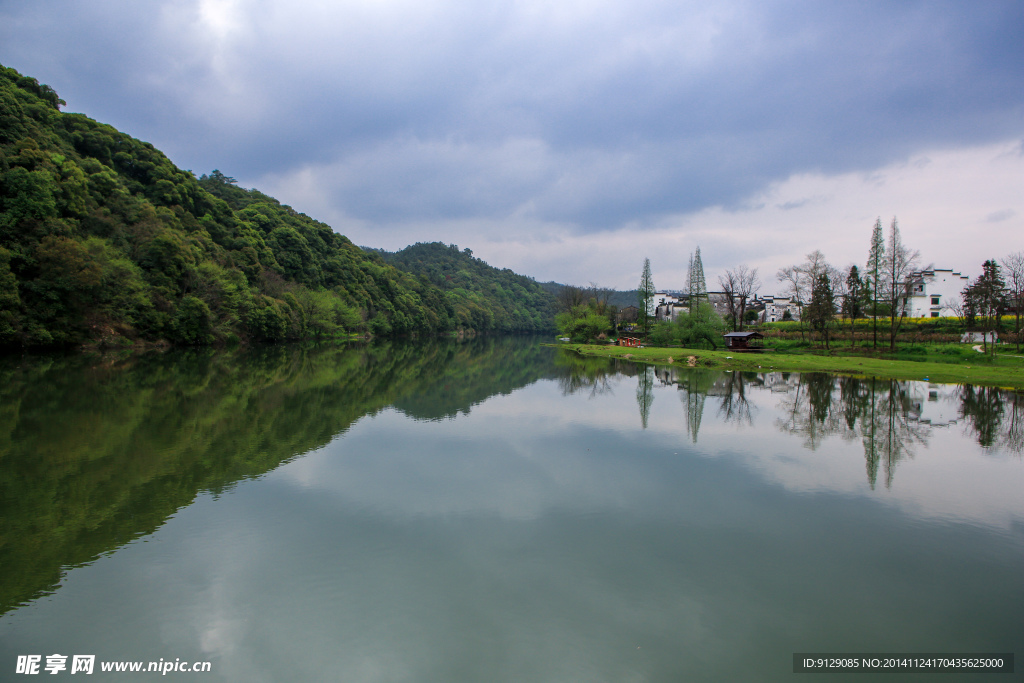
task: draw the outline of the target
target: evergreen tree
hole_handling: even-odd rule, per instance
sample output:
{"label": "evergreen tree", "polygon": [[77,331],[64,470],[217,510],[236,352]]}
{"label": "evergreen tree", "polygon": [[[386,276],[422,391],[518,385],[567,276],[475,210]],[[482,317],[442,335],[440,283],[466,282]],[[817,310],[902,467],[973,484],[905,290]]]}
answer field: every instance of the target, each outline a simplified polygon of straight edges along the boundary
{"label": "evergreen tree", "polygon": [[870,304],[872,319],[873,341],[873,348],[877,348],[877,317],[879,296],[884,290],[882,280],[884,276],[885,246],[880,216],[873,227],[865,278],[871,287],[871,300]]}
{"label": "evergreen tree", "polygon": [[864,296],[865,282],[860,278],[858,269],[856,265],[851,265],[846,280],[846,292],[843,299],[842,311],[844,316],[848,317],[850,321],[851,331],[851,345],[855,345],[855,333],[854,322],[856,318],[861,316]]}
{"label": "evergreen tree", "polygon": [[[1005,305],[1006,295],[1006,286],[1000,270],[1000,266],[993,258],[984,262],[983,267],[983,273],[964,291],[965,306],[973,313],[980,316],[982,320],[983,336],[983,343],[987,349],[987,339],[989,330],[994,333],[998,326],[999,317]],[[994,334],[993,335],[992,354],[995,352]]]}
{"label": "evergreen tree", "polygon": [[689,272],[689,303],[690,313],[693,314],[698,308],[701,300],[707,300],[707,292],[704,272],[701,259],[700,248],[698,245],[695,252],[691,257]]}
{"label": "evergreen tree", "polygon": [[[694,280],[694,274],[693,270],[694,264],[693,254],[691,253],[689,257],[687,275],[686,293],[689,299],[692,295]],[[692,304],[690,306],[690,313],[694,312]]]}
{"label": "evergreen tree", "polygon": [[917,250],[912,251],[905,247],[902,241],[896,218],[894,217],[890,226],[889,241],[886,251],[884,262],[884,276],[886,283],[887,302],[890,310],[890,351],[894,352],[896,348],[896,338],[900,327],[906,314],[906,308],[909,283],[909,278],[919,258],[919,254]]}
{"label": "evergreen tree", "polygon": [[812,284],[811,301],[805,310],[805,316],[813,329],[818,331],[825,344],[825,348],[829,350],[829,332],[835,312],[834,297],[830,279],[827,273],[821,272]]}
{"label": "evergreen tree", "polygon": [[655,291],[651,273],[649,258],[645,258],[644,263],[641,280],[638,289],[638,298],[639,318],[644,337],[646,338],[651,323],[651,319],[653,312],[651,308]]}

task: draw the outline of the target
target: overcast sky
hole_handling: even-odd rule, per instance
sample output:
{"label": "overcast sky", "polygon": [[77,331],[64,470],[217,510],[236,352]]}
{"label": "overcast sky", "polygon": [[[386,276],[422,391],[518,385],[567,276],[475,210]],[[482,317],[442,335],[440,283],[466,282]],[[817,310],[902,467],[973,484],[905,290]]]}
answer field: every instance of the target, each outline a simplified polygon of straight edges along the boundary
{"label": "overcast sky", "polygon": [[54,87],[68,106],[155,145],[197,176],[217,169],[331,225],[360,245],[397,249],[419,240],[455,243],[494,265],[546,280],[634,289],[647,256],[658,288],[682,287],[689,255],[699,244],[711,290],[724,270],[744,263],[760,269],[764,294],[781,290],[774,273],[817,248],[837,267],[866,261],[872,224],[898,217],[905,243],[922,253],[922,262],[977,275],[984,260],[1024,249],[1024,1],[826,2],[633,0],[612,2],[567,0],[0,0],[0,62]]}

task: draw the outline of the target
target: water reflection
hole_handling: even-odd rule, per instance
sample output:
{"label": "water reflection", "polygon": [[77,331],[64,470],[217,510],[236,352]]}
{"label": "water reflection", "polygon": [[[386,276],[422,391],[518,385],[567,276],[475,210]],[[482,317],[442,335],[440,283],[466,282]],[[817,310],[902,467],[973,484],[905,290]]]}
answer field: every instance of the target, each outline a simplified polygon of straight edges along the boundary
{"label": "water reflection", "polygon": [[439,420],[465,413],[491,395],[505,394],[552,374],[550,354],[535,338],[481,338],[463,342],[445,341],[323,347],[276,346],[228,352],[188,351],[123,358],[55,357],[4,360],[0,365],[0,575],[0,613],[56,588],[65,568],[81,565],[161,526],[176,511],[192,502],[200,491],[222,492],[242,479],[258,477],[301,454],[323,447],[361,418],[392,406],[417,420]]}
{"label": "water reflection", "polygon": [[726,373],[723,381],[724,391],[721,396],[718,414],[722,421],[739,425],[753,426],[753,417],[756,409],[746,397],[746,387],[749,382],[754,386],[762,386],[756,375],[746,379],[741,372],[735,371]]}
{"label": "water reflection", "polygon": [[[975,418],[963,412],[964,390],[914,382],[651,367],[558,355],[531,340],[256,351],[117,361],[3,365],[1,580],[7,601],[51,590],[67,565],[109,552],[110,556],[67,573],[57,594],[0,618],[0,660],[10,662],[21,652],[95,652],[110,659],[168,656],[214,661],[211,680],[790,680],[788,652],[858,647],[866,651],[1018,651],[1023,639],[1017,606],[1024,602],[1020,461],[986,455],[1010,442],[1014,396],[970,401],[969,413],[999,423],[986,450],[976,440]],[[864,485],[865,437],[873,440],[877,492]],[[885,455],[904,425],[922,438]],[[117,546],[160,527],[146,542]],[[900,476],[886,483],[887,457]]]}
{"label": "water reflection", "polygon": [[968,432],[974,435],[980,445],[989,449],[1020,453],[1024,450],[1024,395],[1020,392],[1011,392],[990,387],[979,387],[967,385],[961,387],[959,392],[960,404],[959,415],[965,420]]}
{"label": "water reflection", "polygon": [[[563,395],[582,393],[595,400],[610,398],[617,387],[634,381],[639,427],[652,430],[653,413],[676,420],[690,442],[697,444],[703,424],[716,422],[745,430],[768,426],[799,439],[804,447],[815,452],[830,437],[862,444],[867,483],[892,488],[898,467],[927,445],[939,429],[961,429],[988,452],[1024,452],[1024,395],[993,388],[811,374],[726,372],[701,368],[643,366],[627,362],[552,353],[530,338],[482,338],[463,342],[389,343],[355,347],[268,347],[231,352],[191,351],[125,358],[54,357],[0,361],[0,587],[0,613],[56,588],[66,568],[85,564],[137,537],[151,533],[203,491],[223,492],[241,480],[258,477],[301,454],[323,448],[361,418],[392,408],[417,421],[442,421],[466,414],[491,396],[509,394],[542,378],[555,379]],[[677,390],[681,404],[654,402],[659,390]],[[613,413],[594,416],[599,421],[618,420],[623,411],[617,403]]]}
{"label": "water reflection", "polygon": [[642,429],[647,429],[651,406],[653,399],[653,390],[655,379],[654,367],[642,366],[638,375],[637,396],[637,401],[640,413]]}
{"label": "water reflection", "polygon": [[892,487],[898,463],[914,457],[918,447],[926,447],[935,429],[958,425],[983,448],[1020,455],[1024,450],[1024,394],[992,387],[936,385],[916,381],[838,376],[826,373],[758,373],[690,368],[664,367],[640,369],[637,374],[637,403],[642,427],[647,428],[655,384],[679,389],[687,435],[696,445],[707,400],[717,404],[717,419],[737,427],[754,427],[758,406],[751,398],[751,392],[774,397],[776,410],[775,427],[781,432],[800,437],[803,448],[816,452],[829,437],[862,441],[867,481],[873,490],[881,473],[885,488]]}
{"label": "water reflection", "polygon": [[675,383],[681,391],[681,400],[684,406],[686,430],[693,443],[697,443],[698,435],[704,411],[705,400],[721,373],[702,369],[693,369],[680,374],[673,369],[664,371],[662,375],[662,381],[666,383]]}
{"label": "water reflection", "polygon": [[637,374],[639,368],[636,364],[583,356],[573,353],[559,353],[555,358],[554,364],[557,374],[557,379],[563,395],[568,396],[573,394],[587,392],[591,398],[612,391],[611,378],[620,375],[632,376]]}

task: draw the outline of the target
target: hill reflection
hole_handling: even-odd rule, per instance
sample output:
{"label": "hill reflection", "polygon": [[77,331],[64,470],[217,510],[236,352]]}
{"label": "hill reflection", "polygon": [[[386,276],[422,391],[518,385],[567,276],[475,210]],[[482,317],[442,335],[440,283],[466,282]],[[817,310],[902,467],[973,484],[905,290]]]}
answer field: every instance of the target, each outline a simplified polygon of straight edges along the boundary
{"label": "hill reflection", "polygon": [[57,588],[64,569],[87,563],[135,538],[152,532],[204,490],[218,494],[241,480],[259,476],[301,454],[323,447],[362,417],[392,407],[418,420],[452,418],[497,393],[507,393],[553,373],[550,350],[539,346],[536,338],[506,337],[451,341],[315,347],[277,346],[234,351],[186,351],[115,359],[78,356],[4,360],[0,366],[0,522],[0,613]]}

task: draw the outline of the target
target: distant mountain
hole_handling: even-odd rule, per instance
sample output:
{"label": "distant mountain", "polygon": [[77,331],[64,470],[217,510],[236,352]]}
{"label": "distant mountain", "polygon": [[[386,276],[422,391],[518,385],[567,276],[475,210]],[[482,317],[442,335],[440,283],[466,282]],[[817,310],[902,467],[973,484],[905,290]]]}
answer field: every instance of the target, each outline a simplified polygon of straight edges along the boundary
{"label": "distant mountain", "polygon": [[325,225],[254,189],[244,189],[218,170],[199,178],[180,169],[154,147],[80,114],[59,112],[64,103],[49,86],[0,65],[0,346],[49,346],[96,342],[125,346],[137,341],[201,344],[253,340],[282,340],[367,332],[379,335],[446,332],[459,328],[523,330],[543,329],[551,318],[549,301],[530,280],[510,273],[483,277],[487,265],[459,254],[459,265],[435,283],[430,272],[416,278],[411,261],[400,270],[376,253],[364,251]]}
{"label": "distant mountain", "polygon": [[388,263],[403,271],[416,275],[422,282],[440,288],[453,312],[456,323],[461,327],[506,332],[533,332],[554,330],[555,298],[531,278],[517,274],[508,269],[498,269],[473,256],[470,249],[459,250],[457,246],[435,242],[415,244],[395,253],[372,249]]}
{"label": "distant mountain", "polygon": [[[607,297],[607,303],[610,305],[620,309],[630,306],[637,306],[638,294],[637,290],[616,290],[601,288],[596,288],[601,297]],[[539,284],[542,288],[558,300],[562,291],[568,285],[551,281]],[[584,290],[593,291],[588,287],[583,287]]]}

